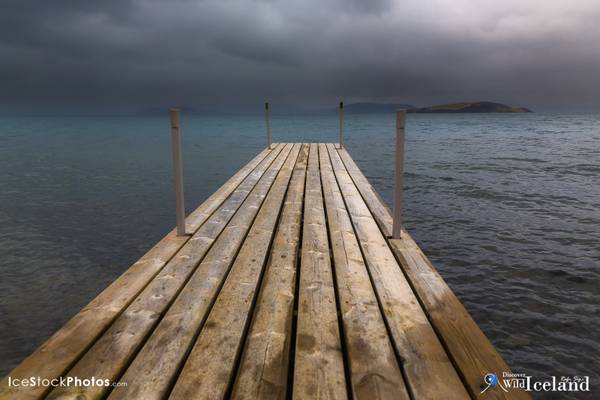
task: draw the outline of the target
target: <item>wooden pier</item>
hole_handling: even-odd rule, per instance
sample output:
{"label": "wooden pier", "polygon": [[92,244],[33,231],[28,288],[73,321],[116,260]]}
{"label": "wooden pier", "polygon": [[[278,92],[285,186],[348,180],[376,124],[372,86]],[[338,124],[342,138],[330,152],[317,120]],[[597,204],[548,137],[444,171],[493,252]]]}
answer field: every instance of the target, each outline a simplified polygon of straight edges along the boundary
{"label": "wooden pier", "polygon": [[[0,382],[0,399],[217,399],[227,398],[240,399],[529,399],[525,392],[494,387],[482,393],[485,374],[509,372],[509,368],[407,232],[403,231],[400,239],[392,239],[392,214],[346,151],[333,144],[274,144],[260,153],[185,219],[185,236],[170,233]],[[114,386],[58,387],[9,385],[9,381],[32,377],[44,379],[101,379],[123,383]]]}

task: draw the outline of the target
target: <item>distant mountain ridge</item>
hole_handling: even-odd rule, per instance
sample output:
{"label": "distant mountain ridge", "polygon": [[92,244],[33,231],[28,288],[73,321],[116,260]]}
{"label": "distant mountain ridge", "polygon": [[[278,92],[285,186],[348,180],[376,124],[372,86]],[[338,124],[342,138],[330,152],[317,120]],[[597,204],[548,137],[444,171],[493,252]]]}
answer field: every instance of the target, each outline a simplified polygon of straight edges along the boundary
{"label": "distant mountain ridge", "polygon": [[[487,101],[478,101],[476,102],[463,102],[446,104],[423,107],[416,107],[412,105],[404,103],[391,103],[361,102],[344,104],[344,109],[346,113],[353,114],[387,114],[394,113],[399,110],[405,110],[409,113],[522,113],[533,112],[529,109],[524,107],[514,107],[499,103]],[[236,110],[232,110],[224,111],[217,108],[213,109],[192,107],[188,105],[182,105],[178,107],[183,114],[221,114],[236,113]],[[145,115],[165,115],[168,111],[170,107],[165,106],[161,107],[152,107],[141,110],[137,113]],[[338,112],[338,107],[316,110],[317,113],[327,113]],[[251,113],[255,113],[263,108],[258,108],[254,110],[241,110],[242,114]],[[285,113],[290,112],[290,107],[289,106],[278,109],[279,113]],[[314,110],[302,111],[301,108],[300,113],[306,112],[308,114],[314,113]]]}
{"label": "distant mountain ridge", "polygon": [[423,107],[416,107],[408,104],[386,103],[364,102],[345,104],[344,108],[347,113],[392,113],[403,109],[410,113],[524,113],[533,112],[529,109],[524,107],[516,107],[494,102],[486,101],[476,101],[474,102],[465,102],[453,103]]}
{"label": "distant mountain ridge", "polygon": [[509,106],[504,104],[486,101],[479,101],[477,102],[465,102],[446,104],[420,108],[409,108],[406,112],[413,113],[524,113],[533,112],[529,109],[524,107],[517,107]]}

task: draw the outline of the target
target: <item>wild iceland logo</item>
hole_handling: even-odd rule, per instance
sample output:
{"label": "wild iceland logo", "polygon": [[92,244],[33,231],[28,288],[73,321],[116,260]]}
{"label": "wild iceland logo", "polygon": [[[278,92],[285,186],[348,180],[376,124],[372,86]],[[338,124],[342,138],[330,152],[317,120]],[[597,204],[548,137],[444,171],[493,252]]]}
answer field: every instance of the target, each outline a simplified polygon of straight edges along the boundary
{"label": "wild iceland logo", "polygon": [[[481,392],[482,394],[491,388],[496,388],[498,385],[498,379],[495,373],[489,373],[484,376],[484,378],[485,386]],[[506,392],[508,391],[501,385],[500,384],[500,388]]]}
{"label": "wild iceland logo", "polygon": [[530,392],[589,392],[589,376],[565,376],[559,377],[553,376],[545,380],[538,380],[529,375],[517,373],[503,372],[501,380],[495,373],[487,373],[484,377],[481,393],[485,393],[489,390],[501,390],[505,392],[512,390],[522,390]]}

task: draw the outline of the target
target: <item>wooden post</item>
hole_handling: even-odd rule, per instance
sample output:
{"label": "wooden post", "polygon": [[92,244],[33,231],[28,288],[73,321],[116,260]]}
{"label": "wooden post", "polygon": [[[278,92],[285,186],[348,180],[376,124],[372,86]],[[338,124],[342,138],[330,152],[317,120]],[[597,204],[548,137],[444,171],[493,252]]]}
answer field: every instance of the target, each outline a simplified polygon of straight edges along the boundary
{"label": "wooden post", "polygon": [[344,107],[343,102],[340,102],[339,107],[339,149],[343,148],[343,131],[344,111]]}
{"label": "wooden post", "polygon": [[184,202],[183,179],[183,172],[181,152],[180,118],[179,110],[177,109],[170,109],[172,145],[173,169],[175,181],[176,209],[177,236],[182,236],[186,234],[185,225],[185,209]]}
{"label": "wooden post", "polygon": [[404,160],[405,127],[406,112],[403,110],[397,112],[396,119],[396,145],[395,168],[394,204],[392,238],[397,239],[401,238],[401,210],[402,202],[403,182]]}
{"label": "wooden post", "polygon": [[267,144],[269,149],[271,149],[271,145],[272,141],[271,137],[270,116],[269,102],[265,102],[265,118],[267,134]]}

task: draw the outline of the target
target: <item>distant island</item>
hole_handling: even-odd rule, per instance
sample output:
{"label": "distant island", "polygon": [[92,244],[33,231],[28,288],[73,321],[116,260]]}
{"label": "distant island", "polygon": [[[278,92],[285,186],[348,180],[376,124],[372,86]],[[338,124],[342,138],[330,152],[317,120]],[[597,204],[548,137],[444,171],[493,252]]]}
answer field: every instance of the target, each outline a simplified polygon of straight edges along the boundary
{"label": "distant island", "polygon": [[413,113],[524,113],[533,112],[529,109],[524,107],[514,107],[503,104],[486,101],[482,101],[478,102],[466,102],[446,104],[420,108],[408,108],[406,112]]}

